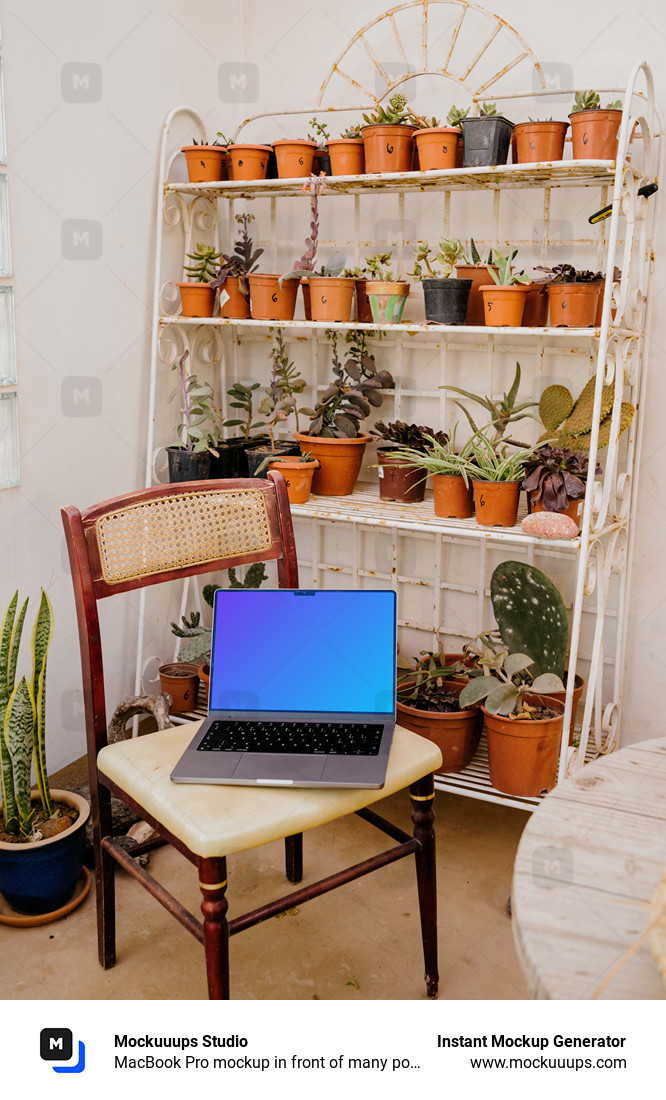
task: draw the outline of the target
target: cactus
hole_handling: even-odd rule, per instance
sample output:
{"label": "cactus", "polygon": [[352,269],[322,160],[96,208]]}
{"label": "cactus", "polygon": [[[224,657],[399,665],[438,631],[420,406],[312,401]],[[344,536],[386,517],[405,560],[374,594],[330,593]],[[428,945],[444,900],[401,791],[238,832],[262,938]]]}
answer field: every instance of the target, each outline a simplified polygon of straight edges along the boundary
{"label": "cactus", "polygon": [[[539,443],[547,441],[558,447],[584,451],[590,449],[595,382],[594,376],[588,381],[575,402],[566,387],[558,385],[549,386],[544,390],[539,403],[539,414],[546,430],[539,439]],[[614,386],[604,386],[602,390],[600,416],[599,449],[608,446],[610,439],[611,419],[614,400]],[[636,409],[631,403],[622,402],[619,429],[619,436],[629,427]],[[558,428],[560,433],[554,435]]]}
{"label": "cactus", "polygon": [[[574,444],[578,451],[589,451],[591,443],[591,430],[577,435],[568,435],[566,431],[562,432],[560,436],[560,445],[567,446]],[[635,408],[631,403],[623,402],[621,406],[618,436],[622,434],[629,426],[633,419]],[[612,419],[610,413],[600,424],[598,440],[598,448],[605,448],[609,445]]]}
{"label": "cactus", "polygon": [[491,578],[490,589],[492,602],[502,641],[511,653],[526,653],[533,661],[530,671],[535,677],[545,673],[553,673],[562,679],[568,640],[568,624],[565,606],[561,594],[549,578],[533,566],[518,561],[505,561],[496,568]]}
{"label": "cactus", "polygon": [[543,391],[539,404],[539,414],[543,424],[547,431],[556,430],[571,413],[574,403],[571,393],[566,387],[559,385],[551,385]]}
{"label": "cactus", "polygon": [[[578,435],[591,430],[594,401],[595,378],[591,378],[585,386],[575,403],[571,412],[563,428],[571,435]],[[605,385],[602,389],[600,413],[600,419],[602,422],[612,410],[614,393],[614,387]]]}

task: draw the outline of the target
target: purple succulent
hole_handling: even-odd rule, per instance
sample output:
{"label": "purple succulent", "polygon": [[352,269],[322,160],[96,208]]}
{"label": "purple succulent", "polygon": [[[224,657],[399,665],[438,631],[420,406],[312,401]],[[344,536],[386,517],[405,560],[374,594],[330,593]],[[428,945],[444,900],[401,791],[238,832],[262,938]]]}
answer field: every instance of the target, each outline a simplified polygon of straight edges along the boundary
{"label": "purple succulent", "polygon": [[[527,473],[522,482],[522,488],[533,495],[534,500],[541,500],[544,509],[551,512],[562,511],[567,507],[570,501],[579,499],[584,496],[589,467],[589,456],[583,452],[575,452],[567,448],[555,447],[544,445],[523,461]],[[597,465],[595,474],[601,474],[601,467]]]}

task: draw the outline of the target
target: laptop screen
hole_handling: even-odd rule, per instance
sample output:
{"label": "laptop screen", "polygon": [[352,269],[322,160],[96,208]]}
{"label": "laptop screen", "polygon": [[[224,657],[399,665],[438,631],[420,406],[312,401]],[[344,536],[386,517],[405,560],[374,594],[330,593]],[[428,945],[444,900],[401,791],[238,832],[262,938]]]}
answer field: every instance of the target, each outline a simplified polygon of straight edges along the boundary
{"label": "laptop screen", "polygon": [[216,591],[214,605],[209,709],[233,711],[394,714],[395,708],[396,648],[396,593],[373,590],[336,591],[231,589]]}

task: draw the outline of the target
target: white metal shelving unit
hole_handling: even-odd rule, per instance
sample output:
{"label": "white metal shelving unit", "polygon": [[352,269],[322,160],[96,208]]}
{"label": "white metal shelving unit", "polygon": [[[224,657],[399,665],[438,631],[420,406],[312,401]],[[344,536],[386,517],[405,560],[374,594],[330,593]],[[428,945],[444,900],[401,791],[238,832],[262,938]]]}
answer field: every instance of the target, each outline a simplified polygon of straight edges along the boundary
{"label": "white metal shelving unit", "polygon": [[[387,328],[376,355],[390,354],[396,385],[391,416],[405,417],[417,402],[426,402],[434,425],[449,428],[451,398],[440,386],[452,380],[480,393],[498,392],[505,363],[520,354],[524,375],[543,384],[562,380],[562,366],[576,361],[575,395],[592,373],[596,374],[595,411],[589,469],[595,469],[602,385],[614,385],[611,443],[603,453],[603,475],[589,479],[579,537],[569,542],[534,539],[519,529],[482,529],[472,521],[437,520],[428,494],[422,507],[380,503],[376,485],[360,484],[351,498],[315,498],[293,509],[303,584],[377,584],[396,587],[401,629],[430,649],[433,637],[454,643],[493,625],[487,585],[496,560],[514,556],[536,564],[569,590],[571,634],[569,684],[581,668],[588,679],[578,746],[571,750],[563,737],[560,772],[581,767],[585,759],[618,746],[630,571],[645,379],[644,344],[649,281],[653,260],[649,242],[656,201],[640,198],[637,188],[658,178],[658,131],[649,66],[638,62],[626,87],[617,161],[577,161],[396,175],[330,178],[323,203],[349,202],[350,246],[356,264],[374,241],[362,239],[363,209],[379,195],[397,196],[393,249],[402,270],[415,242],[407,233],[406,203],[422,198],[442,204],[418,223],[417,239],[431,234],[469,236],[465,226],[452,227],[452,195],[491,193],[492,210],[485,243],[502,244],[502,200],[506,194],[542,193],[538,262],[549,262],[555,244],[573,259],[592,254],[606,273],[601,326],[594,329],[447,327],[409,320]],[[157,218],[157,247],[146,483],[151,484],[156,443],[167,443],[156,431],[158,378],[186,347],[201,364],[218,371],[221,395],[232,381],[250,377],[242,356],[269,335],[270,322],[183,318],[178,314],[173,267],[165,261],[165,232],[181,259],[205,233],[227,250],[232,242],[235,202],[248,203],[265,232],[267,269],[277,271],[282,248],[294,253],[300,242],[280,238],[280,200],[308,201],[298,180],[193,184],[181,182],[173,175],[175,131],[185,118],[205,138],[204,123],[190,107],[171,111],[163,130]],[[492,80],[470,85],[470,77],[499,33],[495,17],[465,0],[413,0],[365,27],[349,45],[364,45],[372,66],[382,69],[369,42],[374,27],[388,19],[398,48],[405,32],[396,21],[396,11],[420,22],[422,63],[389,80],[382,94],[366,96],[372,106],[414,75],[445,75],[467,89],[476,103],[481,99],[531,99],[549,93],[538,62],[519,37],[503,24],[517,59],[499,68]],[[565,187],[573,205],[585,188],[586,214],[612,203],[612,216],[587,236],[553,240],[551,213],[554,193]],[[325,386],[324,330],[354,331],[356,323],[326,324],[297,320],[279,323],[292,347],[309,347],[310,386],[313,392]],[[490,787],[483,748],[463,774],[438,778],[437,788],[529,809],[540,800],[508,797]],[[453,70],[456,42],[471,11],[491,21],[480,48],[457,75]],[[368,110],[368,102],[343,108],[327,104],[333,74],[364,90],[367,85],[343,72],[340,57],[322,86],[317,107],[293,113]],[[450,9],[455,17],[438,53],[439,66],[429,45],[429,28],[434,8]],[[532,92],[506,91],[507,74],[524,66],[532,73]],[[638,410],[628,431],[617,440],[621,401],[632,401]],[[146,665],[143,644],[146,592],[140,608],[137,691]],[[459,600],[472,610],[463,623],[459,608],[451,613],[449,602]],[[428,365],[422,381],[411,361],[419,354]],[[563,728],[568,729],[572,702],[569,690]],[[239,129],[251,126],[266,115],[246,120]],[[381,326],[363,325],[371,338]],[[534,240],[511,242],[534,247]],[[616,263],[622,276],[614,281]]]}

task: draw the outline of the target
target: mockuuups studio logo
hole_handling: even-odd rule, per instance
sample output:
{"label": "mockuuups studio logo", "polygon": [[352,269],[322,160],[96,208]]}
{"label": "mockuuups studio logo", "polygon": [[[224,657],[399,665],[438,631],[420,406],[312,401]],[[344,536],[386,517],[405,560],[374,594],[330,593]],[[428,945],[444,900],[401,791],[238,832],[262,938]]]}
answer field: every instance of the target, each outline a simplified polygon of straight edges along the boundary
{"label": "mockuuups studio logo", "polygon": [[[43,1028],[40,1033],[40,1056],[44,1061],[61,1063],[71,1062],[73,1054],[73,1036],[71,1030],[67,1028]],[[81,1073],[85,1068],[85,1047],[83,1042],[79,1040],[77,1060],[74,1065],[52,1065],[53,1070],[57,1073]]]}
{"label": "mockuuups studio logo", "polygon": [[221,101],[227,103],[240,103],[257,102],[259,95],[259,68],[256,64],[248,62],[223,62],[218,68],[218,93]]}
{"label": "mockuuups studio logo", "polygon": [[91,376],[69,376],[62,379],[61,386],[61,406],[63,414],[68,417],[97,417],[102,414],[103,400],[103,391],[101,379]]}
{"label": "mockuuups studio logo", "polygon": [[61,72],[61,94],[64,101],[68,103],[94,103],[101,101],[103,81],[101,65],[95,63],[75,62],[69,62],[62,65]]}
{"label": "mockuuups studio logo", "polygon": [[95,260],[101,258],[103,236],[101,223],[95,220],[75,219],[66,219],[61,226],[61,251],[64,259],[71,260]]}

